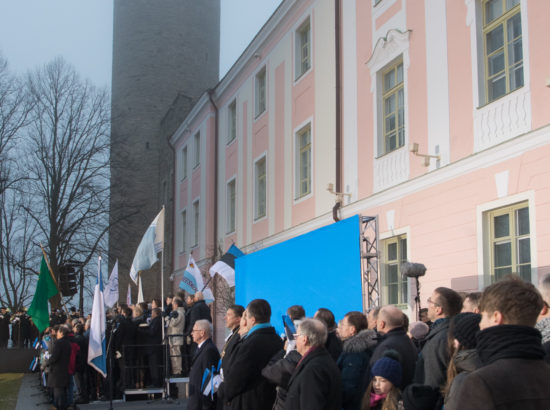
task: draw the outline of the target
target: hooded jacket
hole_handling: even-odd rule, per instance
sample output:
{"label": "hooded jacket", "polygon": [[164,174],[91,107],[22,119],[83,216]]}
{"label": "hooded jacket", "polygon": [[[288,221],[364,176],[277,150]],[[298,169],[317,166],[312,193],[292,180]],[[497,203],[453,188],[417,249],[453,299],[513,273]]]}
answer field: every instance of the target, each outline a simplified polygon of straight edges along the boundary
{"label": "hooded jacket", "polygon": [[369,377],[368,373],[369,365],[373,350],[377,343],[376,339],[377,335],[375,331],[370,329],[366,329],[353,336],[343,342],[343,351],[337,362],[338,368],[340,369],[342,381],[342,408],[345,410],[355,410],[360,408],[362,396],[367,386]]}

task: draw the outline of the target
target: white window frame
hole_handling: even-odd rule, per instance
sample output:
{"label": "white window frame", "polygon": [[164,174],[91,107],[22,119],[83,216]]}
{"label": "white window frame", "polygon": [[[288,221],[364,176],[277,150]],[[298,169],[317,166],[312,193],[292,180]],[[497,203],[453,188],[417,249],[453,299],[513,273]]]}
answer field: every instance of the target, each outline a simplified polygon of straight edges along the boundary
{"label": "white window frame", "polygon": [[182,229],[181,236],[180,235],[181,241],[180,252],[184,253],[186,251],[187,245],[187,209],[183,209],[180,216],[181,218],[181,231]]}
{"label": "white window frame", "polygon": [[237,135],[237,102],[235,98],[228,104],[227,109],[227,146],[231,143],[236,139]]}
{"label": "white window frame", "polygon": [[181,157],[180,172],[181,180],[185,180],[187,178],[188,174],[188,148],[186,144],[182,149],[181,152]]}
{"label": "white window frame", "polygon": [[200,130],[195,133],[193,138],[194,144],[194,160],[193,169],[197,168],[200,164],[201,146],[201,134]]}
{"label": "white window frame", "polygon": [[267,66],[265,65],[256,73],[254,82],[255,96],[255,119],[259,118],[263,113],[267,111]]}
{"label": "white window frame", "polygon": [[[265,152],[254,161],[254,223],[266,217],[267,215],[267,157],[266,153]],[[262,160],[264,164],[263,185],[264,185],[263,192],[264,196],[263,201],[263,209],[260,209],[261,204],[260,191],[260,185],[262,182],[261,177],[258,173],[258,165]]]}
{"label": "white window frame", "polygon": [[[236,176],[227,181],[226,186],[226,235],[233,234],[236,229],[236,201],[237,193],[236,180]],[[231,192],[230,188],[232,184],[233,188],[233,192],[231,197]]]}
{"label": "white window frame", "polygon": [[[295,47],[295,81],[299,80],[299,79],[312,69],[312,33],[311,18],[309,15],[294,32],[295,39],[294,43]],[[304,47],[305,47],[307,58],[304,65]],[[304,38],[304,33],[307,38]]]}
{"label": "white window frame", "polygon": [[[312,195],[313,189],[313,125],[311,119],[306,121],[294,131],[294,155],[295,159],[294,164],[295,168],[294,189],[294,199],[296,203]],[[309,192],[301,192],[302,179],[301,168],[302,170],[301,154],[302,148],[300,145],[300,135],[308,129],[309,131]]]}
{"label": "white window frame", "polygon": [[[386,305],[391,303],[401,307],[408,306],[410,297],[410,286],[408,278],[403,278],[401,275],[401,265],[408,261],[409,243],[406,233],[402,233],[381,240],[382,248],[382,261],[381,288],[382,300]],[[396,303],[390,302],[387,278],[388,272],[386,267],[390,264],[388,262],[392,262],[392,265],[397,264],[398,292],[397,297],[399,298],[404,296],[405,300],[400,300]],[[397,259],[390,261],[388,261],[388,254],[387,250],[389,245],[394,243],[397,244]],[[405,259],[402,258],[402,241],[406,240],[405,255]],[[405,291],[401,288],[405,286]]]}
{"label": "white window frame", "polygon": [[537,244],[535,195],[535,191],[528,191],[518,194],[509,196],[490,202],[478,205],[476,210],[477,218],[477,236],[478,286],[480,290],[492,283],[491,264],[491,250],[489,246],[490,234],[489,220],[487,216],[489,212],[523,202],[527,202],[529,211],[529,223],[531,243],[530,242],[531,274],[531,282],[535,283],[538,276],[538,267]]}
{"label": "white window frame", "polygon": [[198,247],[200,239],[200,199],[196,199],[193,203],[193,236],[192,238],[193,242],[191,246],[191,248],[193,248]]}

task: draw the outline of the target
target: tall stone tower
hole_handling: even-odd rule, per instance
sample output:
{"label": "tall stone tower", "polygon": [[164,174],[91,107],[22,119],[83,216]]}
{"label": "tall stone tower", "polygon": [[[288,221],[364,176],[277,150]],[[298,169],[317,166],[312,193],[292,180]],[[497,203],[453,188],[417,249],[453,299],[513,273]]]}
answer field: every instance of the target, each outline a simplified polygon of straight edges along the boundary
{"label": "tall stone tower", "polygon": [[[220,0],[114,0],[111,135],[111,191],[109,245],[109,266],[113,266],[117,258],[119,262],[119,287],[121,300],[125,299],[130,267],[136,250],[146,229],[162,207],[166,206],[164,269],[166,291],[168,287],[166,278],[172,271],[174,152],[168,144],[168,139],[201,95],[218,82],[219,69],[220,15]],[[159,264],[142,276],[145,300],[161,296],[160,268]],[[136,287],[132,286],[133,300],[136,301]]]}

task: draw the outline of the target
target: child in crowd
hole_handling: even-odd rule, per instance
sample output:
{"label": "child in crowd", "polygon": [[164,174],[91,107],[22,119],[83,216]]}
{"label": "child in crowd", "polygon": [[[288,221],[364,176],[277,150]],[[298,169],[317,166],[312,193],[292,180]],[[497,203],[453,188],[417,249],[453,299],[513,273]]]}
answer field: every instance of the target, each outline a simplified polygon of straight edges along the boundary
{"label": "child in crowd", "polygon": [[373,377],[363,397],[361,408],[363,410],[396,410],[402,408],[402,404],[400,403],[401,393],[398,387],[400,385],[402,377],[402,371],[399,359],[399,354],[395,351],[389,349],[382,358],[375,362],[371,371]]}

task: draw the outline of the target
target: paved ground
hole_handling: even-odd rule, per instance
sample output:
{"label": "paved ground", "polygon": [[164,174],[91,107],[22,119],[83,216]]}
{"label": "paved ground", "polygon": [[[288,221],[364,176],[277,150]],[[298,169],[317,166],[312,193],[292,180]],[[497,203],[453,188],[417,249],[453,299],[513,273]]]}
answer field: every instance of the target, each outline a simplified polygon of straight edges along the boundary
{"label": "paved ground", "polygon": [[[32,374],[25,374],[22,381],[18,397],[17,405],[15,410],[48,410],[52,408],[48,402],[48,398],[40,386],[38,373]],[[113,401],[113,409],[154,410],[169,410],[174,409],[185,410],[187,407],[185,398],[177,400],[152,400],[130,401],[126,402],[122,401]],[[83,405],[78,405],[78,409],[84,410],[105,409],[109,409],[109,402],[94,402]]]}

